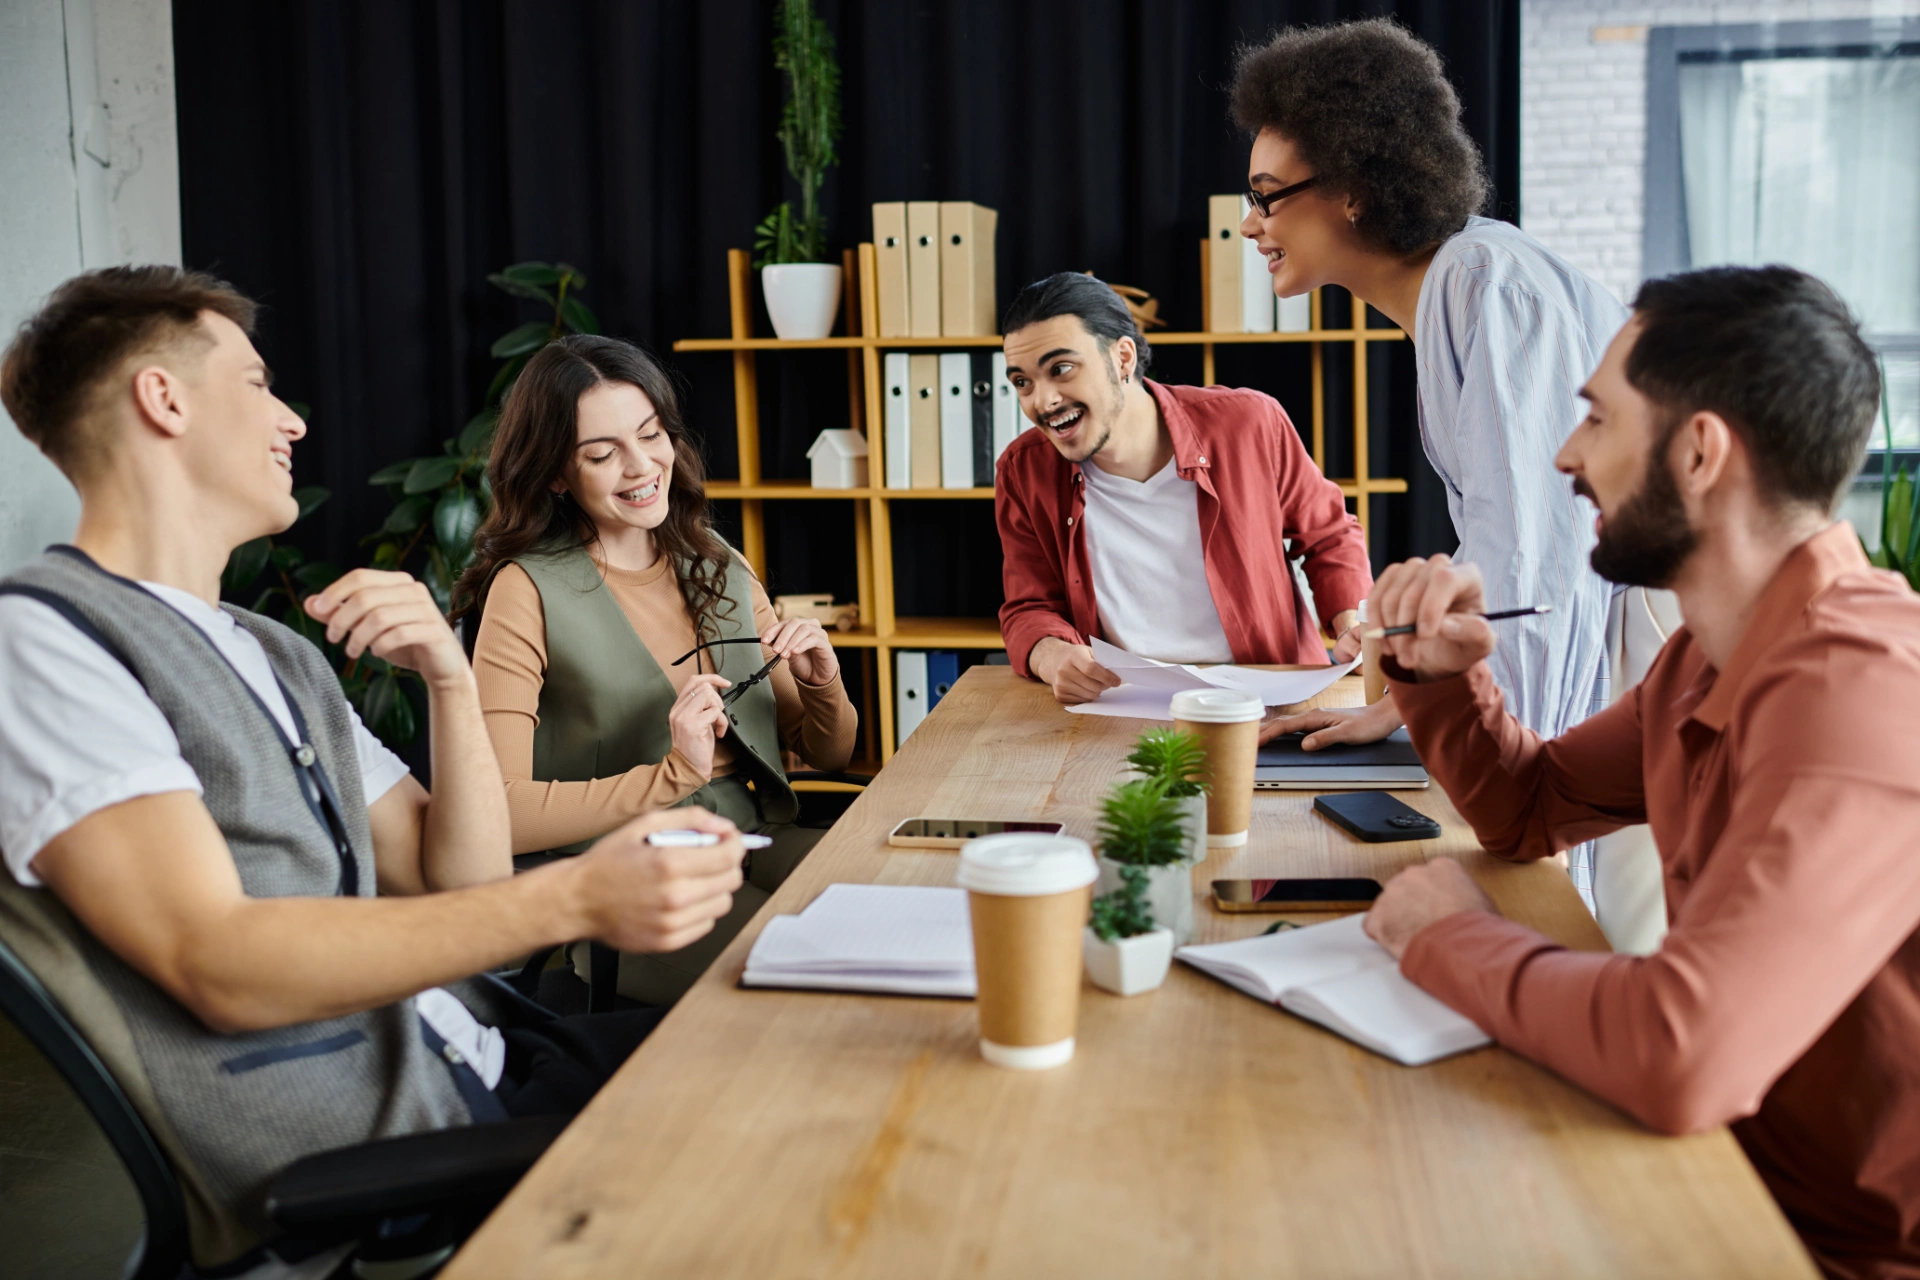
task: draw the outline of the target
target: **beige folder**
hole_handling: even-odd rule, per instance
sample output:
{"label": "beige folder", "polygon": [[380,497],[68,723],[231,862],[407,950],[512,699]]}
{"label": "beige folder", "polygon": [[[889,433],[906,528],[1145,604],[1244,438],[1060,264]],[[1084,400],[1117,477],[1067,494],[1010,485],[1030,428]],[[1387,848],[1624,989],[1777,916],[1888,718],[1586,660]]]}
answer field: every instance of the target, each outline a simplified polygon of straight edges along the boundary
{"label": "beige folder", "polygon": [[1234,333],[1247,331],[1242,301],[1243,269],[1239,227],[1244,217],[1245,199],[1238,195],[1211,195],[1209,199],[1209,312],[1206,328],[1211,332]]}
{"label": "beige folder", "polygon": [[876,253],[876,281],[879,315],[879,337],[909,336],[908,238],[906,206],[903,201],[873,204],[873,234]]}
{"label": "beige folder", "polygon": [[941,337],[940,206],[937,202],[909,202],[906,207],[908,246],[909,337]]}
{"label": "beige folder", "polygon": [[910,472],[912,487],[919,489],[938,489],[942,487],[942,474],[939,355],[935,353],[914,353],[909,358]]}
{"label": "beige folder", "polygon": [[990,336],[996,332],[994,251],[997,211],[969,202],[942,202],[940,206],[941,303],[943,336]]}

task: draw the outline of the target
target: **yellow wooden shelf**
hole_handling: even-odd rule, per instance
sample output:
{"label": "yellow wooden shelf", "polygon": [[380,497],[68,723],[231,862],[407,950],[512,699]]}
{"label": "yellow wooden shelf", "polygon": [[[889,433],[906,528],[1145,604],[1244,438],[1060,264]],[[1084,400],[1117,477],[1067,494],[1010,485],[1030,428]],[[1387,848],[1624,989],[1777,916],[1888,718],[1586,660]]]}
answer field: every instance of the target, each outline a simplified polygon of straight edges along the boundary
{"label": "yellow wooden shelf", "polygon": [[896,620],[894,631],[885,638],[885,646],[895,649],[947,648],[952,649],[1004,649],[1004,642],[996,619],[972,618],[901,617]]}
{"label": "yellow wooden shelf", "polygon": [[671,344],[675,352],[707,352],[826,349],[853,350],[880,349],[949,349],[957,347],[998,347],[1003,344],[1000,335],[976,335],[929,338],[842,336],[811,340],[785,340],[773,338],[682,339]]}
{"label": "yellow wooden shelf", "polygon": [[1217,345],[1339,342],[1397,340],[1405,337],[1404,332],[1396,328],[1314,329],[1296,332],[1244,333],[1226,333],[1178,331],[1150,332],[1145,335],[1150,345]]}
{"label": "yellow wooden shelf", "polygon": [[869,488],[842,489],[816,488],[807,481],[783,480],[763,480],[754,484],[743,484],[736,480],[710,480],[705,487],[708,498],[725,499],[787,500],[792,499],[867,499],[875,496],[876,491]]}
{"label": "yellow wooden shelf", "polygon": [[[885,476],[881,367],[882,351],[999,347],[999,335],[927,338],[879,337],[874,247],[866,243],[843,254],[843,312],[850,334],[803,342],[753,336],[753,274],[748,253],[736,249],[727,254],[731,333],[728,337],[687,339],[673,343],[675,352],[729,352],[733,365],[739,474],[708,483],[709,497],[741,502],[741,553],[764,578],[767,566],[765,502],[835,500],[851,502],[860,628],[830,632],[831,643],[863,671],[861,755],[876,766],[893,755],[896,650],[1005,648],[996,620],[987,618],[896,617],[892,525],[895,500],[992,499],[993,488],[815,489],[807,481],[766,479],[761,475],[757,352],[816,349],[846,353],[851,426],[862,431],[869,443],[869,476]],[[1370,522],[1370,499],[1407,492],[1406,480],[1372,475],[1369,464],[1367,353],[1371,344],[1404,340],[1401,329],[1365,327],[1365,311],[1357,311],[1362,326],[1291,333],[1159,332],[1146,335],[1151,344],[1200,348],[1203,385],[1213,385],[1217,347],[1306,343],[1311,357],[1311,408],[1295,415],[1310,428],[1311,455],[1324,469],[1326,453],[1325,357],[1331,351],[1351,360],[1352,476],[1334,480],[1352,503],[1363,530]],[[1206,293],[1208,242],[1201,243],[1202,314],[1209,314]],[[1316,291],[1309,311],[1315,327],[1321,322],[1321,299]]]}

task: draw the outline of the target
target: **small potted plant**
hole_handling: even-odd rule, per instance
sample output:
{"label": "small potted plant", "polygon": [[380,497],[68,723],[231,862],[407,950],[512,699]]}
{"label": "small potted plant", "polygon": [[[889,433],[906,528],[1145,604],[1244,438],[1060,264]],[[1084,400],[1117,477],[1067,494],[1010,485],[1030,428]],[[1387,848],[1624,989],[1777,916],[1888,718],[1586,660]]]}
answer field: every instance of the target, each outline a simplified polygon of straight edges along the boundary
{"label": "small potted plant", "polygon": [[1133,867],[1144,872],[1144,896],[1154,918],[1171,930],[1176,945],[1184,945],[1193,934],[1193,892],[1186,833],[1178,803],[1167,795],[1161,781],[1142,777],[1116,785],[1101,804],[1099,893],[1110,893],[1122,887],[1124,868]]}
{"label": "small potted plant", "polygon": [[1126,762],[1147,778],[1159,781],[1168,797],[1176,801],[1188,836],[1187,857],[1190,862],[1203,861],[1207,853],[1207,761],[1203,746],[1193,735],[1173,728],[1154,728],[1141,734]]}
{"label": "small potted plant", "polygon": [[1169,969],[1175,944],[1172,930],[1157,926],[1146,898],[1148,869],[1131,865],[1119,868],[1121,887],[1093,901],[1090,924],[1084,932],[1083,955],[1089,976],[1098,987],[1124,997],[1159,988]]}
{"label": "small potted plant", "polygon": [[788,95],[778,132],[789,172],[799,186],[800,210],[796,213],[790,201],[782,201],[755,230],[764,297],[777,337],[788,340],[825,338],[830,333],[841,294],[841,266],[826,261],[825,219],[817,198],[828,168],[836,163],[835,145],[840,133],[839,75],[831,34],[808,0],[776,0],[778,31],[774,40],[775,63],[786,79]]}

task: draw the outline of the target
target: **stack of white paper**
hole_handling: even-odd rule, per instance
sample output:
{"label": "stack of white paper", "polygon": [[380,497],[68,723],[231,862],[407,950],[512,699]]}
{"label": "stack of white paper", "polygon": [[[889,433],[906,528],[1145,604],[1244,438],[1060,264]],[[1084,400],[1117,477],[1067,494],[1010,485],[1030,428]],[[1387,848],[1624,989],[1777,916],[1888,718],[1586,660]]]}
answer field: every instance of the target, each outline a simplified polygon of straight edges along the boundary
{"label": "stack of white paper", "polygon": [[1103,693],[1097,701],[1069,706],[1067,710],[1075,713],[1146,719],[1172,720],[1171,699],[1176,692],[1192,689],[1220,688],[1256,694],[1266,706],[1284,706],[1309,700],[1355,668],[1359,660],[1342,665],[1291,671],[1274,672],[1229,665],[1203,667],[1171,664],[1134,655],[1096,637],[1091,642],[1094,660],[1120,677],[1124,683]]}
{"label": "stack of white paper", "polygon": [[976,988],[967,894],[958,888],[837,884],[830,886],[799,915],[779,915],[770,920],[750,952],[741,983],[746,986],[974,997]]}
{"label": "stack of white paper", "polygon": [[1313,1021],[1375,1052],[1413,1067],[1491,1043],[1476,1025],[1405,979],[1391,955],[1364,934],[1361,916],[1355,914],[1329,923],[1226,943],[1180,948],[1175,956],[1246,993]]}

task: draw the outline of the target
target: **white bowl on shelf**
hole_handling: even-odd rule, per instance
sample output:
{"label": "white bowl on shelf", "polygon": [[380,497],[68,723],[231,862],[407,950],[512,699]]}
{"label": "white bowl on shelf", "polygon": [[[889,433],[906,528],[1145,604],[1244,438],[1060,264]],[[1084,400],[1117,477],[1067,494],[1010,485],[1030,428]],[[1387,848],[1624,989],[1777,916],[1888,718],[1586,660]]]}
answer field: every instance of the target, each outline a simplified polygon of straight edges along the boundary
{"label": "white bowl on shelf", "polygon": [[841,297],[842,269],[840,265],[817,263],[772,264],[762,269],[763,294],[775,333],[781,340],[805,340],[826,338],[831,332]]}

